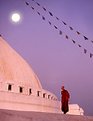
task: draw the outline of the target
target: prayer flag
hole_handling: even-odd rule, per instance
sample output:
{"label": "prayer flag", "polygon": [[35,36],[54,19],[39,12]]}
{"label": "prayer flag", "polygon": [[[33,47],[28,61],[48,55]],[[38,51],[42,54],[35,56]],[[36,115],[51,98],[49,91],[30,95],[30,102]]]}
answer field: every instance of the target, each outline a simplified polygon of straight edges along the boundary
{"label": "prayer flag", "polygon": [[76,31],[79,36],[80,32]]}
{"label": "prayer flag", "polygon": [[62,21],[64,25],[68,25],[63,21]]}
{"label": "prayer flag", "polygon": [[45,20],[45,18],[46,17],[42,16],[42,19]]}
{"label": "prayer flag", "polygon": [[36,2],[39,7],[41,5],[37,2]]}
{"label": "prayer flag", "polygon": [[70,30],[73,30],[73,28],[69,26]]}
{"label": "prayer flag", "polygon": [[49,11],[49,13],[52,17],[54,15]]}
{"label": "prayer flag", "polygon": [[58,19],[60,18],[56,17],[57,20],[60,20]]}
{"label": "prayer flag", "polygon": [[79,48],[80,47],[82,46],[78,44]]}
{"label": "prayer flag", "polygon": [[66,36],[65,36],[67,40],[68,38],[67,34]]}
{"label": "prayer flag", "polygon": [[48,22],[51,26],[51,22],[49,21]]}
{"label": "prayer flag", "polygon": [[55,29],[59,29],[55,26],[54,24]]}
{"label": "prayer flag", "polygon": [[27,4],[25,5],[29,5],[29,3],[28,2],[24,2]]}
{"label": "prayer flag", "polygon": [[84,49],[84,53],[88,52],[86,51],[88,50]]}
{"label": "prayer flag", "polygon": [[42,7],[45,12],[46,10],[46,8]]}
{"label": "prayer flag", "polygon": [[34,11],[34,7],[31,6],[31,7]]}
{"label": "prayer flag", "polygon": [[87,40],[89,39],[85,36],[83,36],[85,40]]}
{"label": "prayer flag", "polygon": [[90,59],[93,55],[92,52],[91,54],[90,52]]}
{"label": "prayer flag", "polygon": [[60,29],[59,34],[62,35],[62,31]]}
{"label": "prayer flag", "polygon": [[72,39],[73,43],[75,43],[74,39],[73,41]]}
{"label": "prayer flag", "polygon": [[40,15],[40,14],[37,10],[38,15]]}

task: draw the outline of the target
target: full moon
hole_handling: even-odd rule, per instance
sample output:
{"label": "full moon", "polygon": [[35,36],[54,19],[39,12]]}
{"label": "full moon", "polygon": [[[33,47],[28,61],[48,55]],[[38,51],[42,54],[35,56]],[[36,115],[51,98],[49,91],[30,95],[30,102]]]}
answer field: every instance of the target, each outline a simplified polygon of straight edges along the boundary
{"label": "full moon", "polygon": [[16,23],[20,21],[21,18],[19,13],[13,13],[11,16],[12,21]]}

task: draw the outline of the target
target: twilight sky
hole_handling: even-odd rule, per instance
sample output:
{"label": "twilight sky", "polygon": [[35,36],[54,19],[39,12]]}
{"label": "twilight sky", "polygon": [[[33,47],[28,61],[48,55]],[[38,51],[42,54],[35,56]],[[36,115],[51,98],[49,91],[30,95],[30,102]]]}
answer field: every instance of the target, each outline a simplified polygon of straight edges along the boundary
{"label": "twilight sky", "polygon": [[[39,78],[44,89],[48,90],[57,95],[57,96],[60,101],[60,91],[61,85],[64,85],[67,90],[69,90],[71,96],[70,103],[75,104],[79,104],[84,110],[86,115],[93,115],[93,57],[90,58],[90,53],[93,53],[93,39],[93,0],[5,0],[0,0],[0,33],[7,42],[30,64],[32,68]],[[22,18],[18,24],[13,23],[10,18],[11,14],[16,11],[19,12]],[[62,31],[62,35],[59,34],[60,29]],[[25,4],[25,1],[26,1],[30,4],[28,5]],[[84,38],[84,36],[88,38],[88,40]],[[39,11],[40,15],[36,13]],[[72,31],[70,27],[74,28]],[[30,7],[34,7],[34,11],[32,8]],[[43,7],[47,9],[45,11]],[[63,23],[65,21],[66,25]],[[77,30],[79,33],[78,35]]]}

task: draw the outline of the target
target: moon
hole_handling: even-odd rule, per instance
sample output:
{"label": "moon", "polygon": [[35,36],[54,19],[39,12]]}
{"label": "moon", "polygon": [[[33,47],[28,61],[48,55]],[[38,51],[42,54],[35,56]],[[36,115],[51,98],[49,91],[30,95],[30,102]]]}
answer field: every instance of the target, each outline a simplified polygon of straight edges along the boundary
{"label": "moon", "polygon": [[16,23],[20,22],[21,18],[21,15],[18,13],[13,13],[11,16],[11,20]]}

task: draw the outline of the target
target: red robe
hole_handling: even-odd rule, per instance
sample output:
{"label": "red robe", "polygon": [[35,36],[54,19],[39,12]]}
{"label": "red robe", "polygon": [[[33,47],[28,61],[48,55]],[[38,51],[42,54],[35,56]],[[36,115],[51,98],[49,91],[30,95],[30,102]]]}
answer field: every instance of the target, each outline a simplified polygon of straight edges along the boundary
{"label": "red robe", "polygon": [[70,97],[70,96],[67,90],[63,89],[65,90],[61,91],[61,102],[62,106],[61,104],[61,109],[64,113],[65,115],[69,110],[68,102]]}

